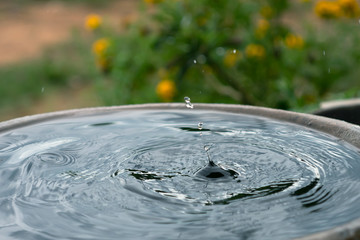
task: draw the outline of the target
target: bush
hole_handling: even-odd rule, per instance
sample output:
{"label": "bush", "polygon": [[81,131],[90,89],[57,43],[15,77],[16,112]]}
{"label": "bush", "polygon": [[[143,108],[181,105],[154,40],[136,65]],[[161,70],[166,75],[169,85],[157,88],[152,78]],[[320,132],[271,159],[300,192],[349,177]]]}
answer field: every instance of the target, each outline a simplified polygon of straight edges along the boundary
{"label": "bush", "polygon": [[99,81],[99,90],[106,104],[124,104],[163,101],[183,101],[183,96],[190,96],[194,102],[214,102],[237,103],[287,109],[301,109],[335,95],[354,96],[359,92],[356,78],[360,53],[358,44],[359,36],[351,33],[359,29],[358,22],[353,19],[359,16],[359,6],[355,0],[321,1],[314,5],[308,1],[264,0],[232,0],[224,1],[202,0],[193,1],[181,0],[153,1],[147,0],[142,5],[141,18],[127,24],[124,30],[119,33],[115,30],[104,29],[100,24],[93,28],[95,36],[99,38],[94,44],[93,49],[99,69],[105,73]]}

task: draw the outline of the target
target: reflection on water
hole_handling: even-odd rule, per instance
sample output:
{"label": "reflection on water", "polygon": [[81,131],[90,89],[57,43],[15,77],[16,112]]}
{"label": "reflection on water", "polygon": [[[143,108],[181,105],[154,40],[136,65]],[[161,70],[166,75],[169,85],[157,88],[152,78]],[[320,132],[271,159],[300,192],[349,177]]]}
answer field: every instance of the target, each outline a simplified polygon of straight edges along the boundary
{"label": "reflection on water", "polygon": [[358,149],[328,135],[298,126],[256,117],[217,112],[197,111],[185,111],[129,111],[97,116],[78,117],[51,121],[0,133],[0,176],[3,184],[0,190],[0,235],[5,239],[225,239],[289,239],[328,229],[360,217],[360,165]]}

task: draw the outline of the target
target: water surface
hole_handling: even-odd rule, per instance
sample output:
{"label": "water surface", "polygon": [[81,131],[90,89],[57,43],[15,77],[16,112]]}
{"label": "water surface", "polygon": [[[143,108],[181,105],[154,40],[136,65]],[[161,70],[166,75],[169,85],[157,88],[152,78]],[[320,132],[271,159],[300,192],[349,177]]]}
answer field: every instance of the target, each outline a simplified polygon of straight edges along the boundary
{"label": "water surface", "polygon": [[[0,177],[2,184],[0,191],[0,239],[228,239],[288,239],[326,230],[360,217],[360,165],[358,149],[332,136],[297,125],[246,115],[195,110],[173,111],[137,111],[59,119],[44,122],[0,133]],[[208,156],[220,168],[231,174],[225,176],[205,177],[200,173],[208,164]],[[198,122],[203,123],[199,130]]]}

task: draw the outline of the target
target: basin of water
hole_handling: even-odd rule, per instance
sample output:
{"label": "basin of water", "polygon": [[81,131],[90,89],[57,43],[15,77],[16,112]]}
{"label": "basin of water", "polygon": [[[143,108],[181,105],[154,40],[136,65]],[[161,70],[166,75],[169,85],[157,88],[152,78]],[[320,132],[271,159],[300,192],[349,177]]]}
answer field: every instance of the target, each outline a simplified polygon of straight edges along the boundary
{"label": "basin of water", "polygon": [[349,222],[360,217],[360,156],[359,149],[339,138],[307,127],[259,116],[204,109],[145,109],[124,109],[107,112],[55,117],[51,119],[36,121],[23,120],[22,124],[8,124],[0,130],[0,177],[2,184],[0,191],[0,239],[235,239],[289,239],[327,230]]}

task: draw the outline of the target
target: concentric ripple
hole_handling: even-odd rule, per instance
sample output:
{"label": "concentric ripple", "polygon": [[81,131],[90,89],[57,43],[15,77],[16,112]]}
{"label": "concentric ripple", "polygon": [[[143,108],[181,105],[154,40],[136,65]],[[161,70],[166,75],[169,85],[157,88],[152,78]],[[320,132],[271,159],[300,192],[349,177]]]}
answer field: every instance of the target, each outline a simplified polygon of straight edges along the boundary
{"label": "concentric ripple", "polygon": [[47,164],[54,165],[63,166],[71,164],[75,161],[75,156],[67,153],[61,152],[47,152],[45,153],[37,154],[35,157],[40,161]]}
{"label": "concentric ripple", "polygon": [[211,239],[290,239],[329,229],[360,217],[360,157],[359,150],[334,137],[304,127],[253,116],[218,112],[196,111],[136,111],[54,120],[0,133],[0,176],[3,183],[0,192],[0,235],[5,239]]}

